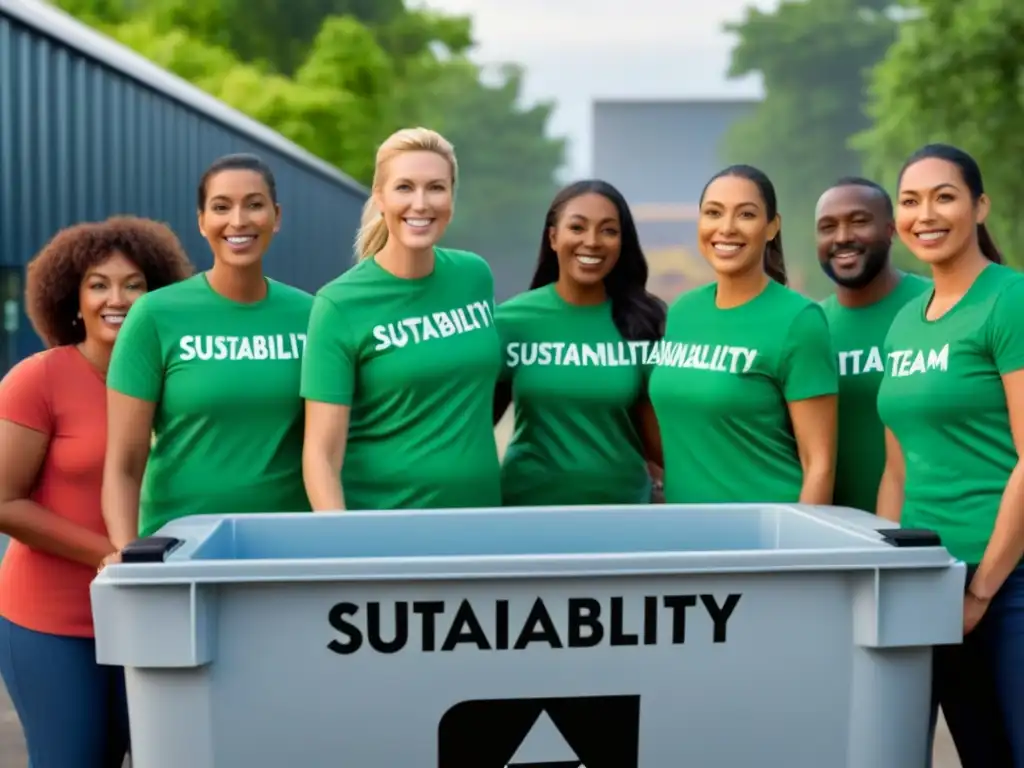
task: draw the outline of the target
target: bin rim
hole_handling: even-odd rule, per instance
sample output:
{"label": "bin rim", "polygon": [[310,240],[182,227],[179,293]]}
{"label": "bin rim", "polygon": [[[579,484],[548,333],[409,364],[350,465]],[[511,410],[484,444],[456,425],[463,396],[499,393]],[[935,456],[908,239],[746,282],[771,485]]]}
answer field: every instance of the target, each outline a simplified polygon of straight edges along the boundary
{"label": "bin rim", "polygon": [[[385,526],[401,525],[403,520],[437,517],[483,520],[489,518],[543,519],[552,516],[552,508],[536,507],[485,509],[371,511],[213,515],[183,517],[163,527],[156,535],[176,537],[185,542],[162,562],[108,565],[92,582],[97,586],[327,582],[406,581],[667,576],[709,576],[744,573],[776,573],[927,569],[950,568],[957,562],[943,546],[894,547],[884,536],[899,525],[855,509],[794,504],[738,504],[710,514],[783,514],[808,520],[812,525],[844,534],[851,544],[838,548],[770,548],[766,549],[609,551],[586,553],[457,554],[217,559],[201,556],[202,548],[216,536],[234,538],[241,526],[255,526],[286,519],[297,525],[322,525],[324,518],[351,521],[381,520]],[[646,505],[582,506],[557,508],[562,518],[584,517],[589,521],[606,516],[645,516],[663,519],[667,516],[707,515],[709,505]]]}
{"label": "bin rim", "polygon": [[890,551],[866,548],[842,550],[798,550],[708,552],[545,555],[344,558],[249,560],[215,560],[107,566],[95,579],[93,585],[120,587],[201,584],[239,585],[261,583],[445,581],[666,577],[711,577],[752,573],[781,574],[820,572],[867,572],[947,569],[959,563],[942,548]]}

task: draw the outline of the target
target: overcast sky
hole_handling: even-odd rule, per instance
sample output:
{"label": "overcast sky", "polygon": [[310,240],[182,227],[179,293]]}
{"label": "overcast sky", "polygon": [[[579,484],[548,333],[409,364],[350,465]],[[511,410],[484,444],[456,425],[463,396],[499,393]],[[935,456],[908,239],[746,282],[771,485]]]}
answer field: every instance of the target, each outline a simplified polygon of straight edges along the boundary
{"label": "overcast sky", "polygon": [[481,63],[515,61],[527,67],[526,100],[555,99],[560,106],[551,124],[552,132],[570,137],[568,176],[576,177],[590,173],[590,105],[594,98],[670,98],[747,97],[760,95],[760,85],[756,80],[730,81],[725,76],[734,39],[721,29],[725,22],[740,19],[749,4],[765,9],[778,5],[775,0],[553,0],[425,0],[428,7],[472,16],[478,47],[474,57]]}

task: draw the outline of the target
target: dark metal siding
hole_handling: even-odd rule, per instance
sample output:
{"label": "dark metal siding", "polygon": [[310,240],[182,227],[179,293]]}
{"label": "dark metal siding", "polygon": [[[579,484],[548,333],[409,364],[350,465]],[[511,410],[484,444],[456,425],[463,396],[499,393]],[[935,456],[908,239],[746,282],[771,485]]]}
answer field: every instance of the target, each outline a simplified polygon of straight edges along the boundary
{"label": "dark metal siding", "polygon": [[[229,152],[249,151],[261,155],[275,171],[283,213],[281,231],[267,257],[267,274],[312,292],[352,264],[351,245],[367,192],[339,172],[333,176],[153,88],[7,16],[0,7],[0,267],[22,267],[57,230],[72,223],[126,213],[159,219],[171,225],[200,269],[211,266],[208,246],[196,229],[195,186],[204,168],[215,158]],[[42,348],[24,317],[4,365]]]}

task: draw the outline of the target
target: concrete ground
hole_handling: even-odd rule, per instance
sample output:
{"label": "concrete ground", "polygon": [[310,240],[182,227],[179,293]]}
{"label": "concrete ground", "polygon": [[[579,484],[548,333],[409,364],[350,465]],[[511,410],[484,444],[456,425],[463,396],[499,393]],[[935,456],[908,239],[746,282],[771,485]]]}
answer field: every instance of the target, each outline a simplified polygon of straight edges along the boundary
{"label": "concrete ground", "polygon": [[[27,762],[20,724],[2,683],[0,683],[0,768],[26,768]],[[948,731],[942,721],[936,740],[934,768],[961,768]],[[511,421],[510,414],[506,414],[506,418],[498,425],[497,434],[499,446],[502,453],[510,435]],[[0,555],[5,548],[6,542],[0,536]]]}
{"label": "concrete ground", "polygon": [[961,768],[961,764],[959,760],[954,746],[944,720],[939,723],[939,729],[936,736],[933,768]]}
{"label": "concrete ground", "polygon": [[18,718],[11,705],[5,689],[0,684],[0,766],[7,768],[26,768],[27,761],[24,749],[24,743]]}

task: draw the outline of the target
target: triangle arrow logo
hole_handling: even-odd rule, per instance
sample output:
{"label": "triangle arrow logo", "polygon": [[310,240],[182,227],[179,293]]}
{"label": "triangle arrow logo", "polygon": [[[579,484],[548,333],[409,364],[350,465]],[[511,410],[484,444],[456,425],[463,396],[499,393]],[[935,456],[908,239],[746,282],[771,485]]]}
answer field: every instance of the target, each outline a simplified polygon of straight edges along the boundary
{"label": "triangle arrow logo", "polygon": [[530,766],[565,766],[565,768],[585,768],[576,753],[559,730],[546,711],[542,710],[536,720],[505,768],[526,768]]}

